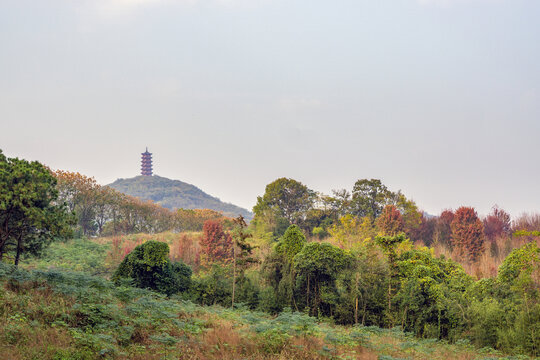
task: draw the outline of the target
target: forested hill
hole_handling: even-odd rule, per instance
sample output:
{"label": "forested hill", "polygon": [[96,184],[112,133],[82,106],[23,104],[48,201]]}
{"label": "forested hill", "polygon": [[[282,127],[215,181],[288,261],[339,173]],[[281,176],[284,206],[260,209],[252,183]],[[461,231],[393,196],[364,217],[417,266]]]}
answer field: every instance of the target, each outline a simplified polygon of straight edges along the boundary
{"label": "forested hill", "polygon": [[141,176],[125,179],[119,179],[108,186],[127,195],[134,196],[146,200],[151,200],[164,207],[171,209],[179,208],[190,209],[211,209],[222,212],[227,216],[237,216],[240,214],[249,220],[253,217],[252,213],[245,209],[229,203],[222,202],[219,198],[209,195],[196,186],[177,180],[173,180],[155,175],[153,176]]}

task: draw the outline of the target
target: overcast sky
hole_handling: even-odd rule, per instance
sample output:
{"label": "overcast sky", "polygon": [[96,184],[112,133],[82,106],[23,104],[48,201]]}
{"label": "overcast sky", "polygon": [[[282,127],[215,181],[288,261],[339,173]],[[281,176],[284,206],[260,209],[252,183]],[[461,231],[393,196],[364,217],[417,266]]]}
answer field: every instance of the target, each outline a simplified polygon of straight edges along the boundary
{"label": "overcast sky", "polygon": [[540,210],[540,1],[502,0],[135,0],[0,0],[0,147],[6,155],[40,161],[52,167],[94,176],[101,185],[139,174],[140,154],[147,146],[154,155],[154,170],[159,175],[192,183],[214,196],[250,209],[269,182],[279,177],[293,177],[315,190],[327,193],[340,187],[350,189],[358,178],[379,178],[392,190],[401,190],[431,214],[462,205],[474,206],[483,215],[496,203],[513,215]]}

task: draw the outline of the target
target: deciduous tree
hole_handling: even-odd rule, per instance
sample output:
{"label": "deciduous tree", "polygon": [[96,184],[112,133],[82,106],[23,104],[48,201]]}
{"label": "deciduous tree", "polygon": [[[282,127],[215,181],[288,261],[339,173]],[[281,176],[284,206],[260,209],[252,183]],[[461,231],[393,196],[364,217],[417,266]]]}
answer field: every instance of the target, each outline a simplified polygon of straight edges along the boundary
{"label": "deciduous tree", "polygon": [[328,243],[322,243],[315,242],[306,244],[299,253],[295,256],[293,261],[295,270],[298,277],[297,284],[306,288],[306,305],[311,315],[319,313],[330,316],[332,307],[336,305],[337,297],[336,278],[341,271],[351,266],[353,258],[348,252],[343,250]]}
{"label": "deciduous tree", "polygon": [[233,243],[232,249],[233,255],[233,269],[232,300],[232,306],[234,307],[237,278],[244,280],[244,272],[249,265],[258,262],[255,258],[251,256],[254,249],[252,245],[248,243],[247,239],[251,238],[252,234],[246,232],[247,224],[241,214],[237,218],[233,219],[234,226],[232,235]]}
{"label": "deciduous tree", "polygon": [[484,232],[487,240],[493,242],[497,237],[502,236],[509,236],[511,233],[511,222],[510,215],[502,209],[501,209],[496,205],[492,208],[492,212],[483,220],[484,228]]}
{"label": "deciduous tree", "polygon": [[254,212],[256,216],[261,216],[265,210],[271,209],[281,216],[288,220],[292,224],[299,224],[305,217],[307,212],[313,205],[315,198],[315,193],[300,182],[293,179],[285,178],[279,178],[266,186],[265,193],[262,197],[258,197],[256,206],[254,208]]}
{"label": "deciduous tree", "polygon": [[450,246],[451,244],[451,237],[452,235],[451,224],[454,218],[454,213],[451,209],[447,209],[442,211],[436,222],[434,231],[433,240],[434,243],[438,243]]}
{"label": "deciduous tree", "polygon": [[394,205],[386,205],[381,214],[377,219],[376,223],[379,230],[381,234],[386,235],[393,236],[403,232],[404,222],[400,212]]}
{"label": "deciduous tree", "polygon": [[369,216],[374,220],[380,215],[384,207],[390,199],[392,194],[384,184],[378,179],[363,179],[356,182],[353,188],[351,204],[351,210],[353,214],[360,217]]}
{"label": "deciduous tree", "polygon": [[478,217],[476,211],[471,207],[461,207],[455,211],[455,215],[451,223],[452,237],[451,239],[454,249],[460,257],[475,261],[484,249],[484,234],[483,223]]}
{"label": "deciduous tree", "polygon": [[204,264],[209,264],[217,262],[227,263],[231,261],[233,256],[233,243],[231,235],[223,230],[223,225],[221,221],[212,220],[208,220],[204,223],[203,230],[203,234],[200,242],[201,248],[201,262]]}

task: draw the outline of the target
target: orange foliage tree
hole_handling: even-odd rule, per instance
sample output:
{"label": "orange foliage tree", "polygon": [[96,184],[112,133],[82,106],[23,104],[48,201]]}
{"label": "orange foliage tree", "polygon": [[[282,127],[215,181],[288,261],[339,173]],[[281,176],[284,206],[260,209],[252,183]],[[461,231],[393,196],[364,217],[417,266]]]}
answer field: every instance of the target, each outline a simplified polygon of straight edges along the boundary
{"label": "orange foliage tree", "polygon": [[404,222],[400,212],[395,205],[386,205],[382,211],[380,216],[377,218],[376,223],[379,230],[383,235],[394,236],[404,231]]}
{"label": "orange foliage tree", "polygon": [[483,251],[484,247],[484,226],[473,207],[460,207],[455,213],[451,225],[452,234],[451,241],[457,255],[462,258],[467,258],[470,260],[475,261]]}
{"label": "orange foliage tree", "polygon": [[80,228],[83,234],[90,235],[96,231],[95,214],[95,207],[96,199],[100,187],[94,179],[78,173],[56,170],[53,174],[57,180],[57,188],[59,195],[58,202],[65,203],[70,211],[76,214]]}
{"label": "orange foliage tree", "polygon": [[223,220],[224,218],[222,213],[214,210],[208,209],[178,209],[175,214],[175,227],[182,231],[202,231],[204,223],[208,220]]}
{"label": "orange foliage tree", "polygon": [[233,244],[232,237],[229,233],[224,231],[222,221],[212,220],[207,220],[203,226],[203,233],[200,241],[201,263],[204,264],[208,264],[217,262],[224,263],[231,262],[233,255]]}

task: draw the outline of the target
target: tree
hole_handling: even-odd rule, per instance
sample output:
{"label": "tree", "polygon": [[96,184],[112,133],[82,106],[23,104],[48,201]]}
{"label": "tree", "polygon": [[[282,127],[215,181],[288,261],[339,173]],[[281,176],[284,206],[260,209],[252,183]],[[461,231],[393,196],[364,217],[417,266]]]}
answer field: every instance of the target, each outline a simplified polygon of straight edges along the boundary
{"label": "tree", "polygon": [[181,262],[171,263],[169,259],[169,247],[167,243],[155,241],[148,241],[136,247],[124,259],[116,270],[112,278],[117,284],[123,279],[130,279],[135,287],[154,290],[169,295],[188,290],[191,284],[191,278],[192,272],[190,267]]}
{"label": "tree", "polygon": [[233,235],[233,244],[232,248],[233,254],[233,273],[232,296],[231,303],[234,308],[236,282],[237,278],[237,267],[240,271],[240,278],[244,278],[244,272],[246,268],[250,264],[257,262],[258,261],[251,256],[254,248],[246,241],[253,236],[246,232],[247,225],[242,215],[239,215],[237,218],[233,219],[234,224]]}
{"label": "tree", "polygon": [[529,292],[531,297],[540,298],[540,248],[534,241],[519,248],[515,249],[507,256],[499,267],[498,276],[499,281],[511,285],[513,289],[523,293]]}
{"label": "tree", "polygon": [[174,228],[178,231],[202,231],[205,222],[208,220],[222,221],[224,218],[223,214],[217,211],[209,209],[178,209],[175,214],[174,221],[175,221]]}
{"label": "tree", "polygon": [[321,243],[315,242],[306,244],[299,253],[293,258],[294,269],[297,273],[297,286],[305,287],[306,291],[306,306],[309,310],[309,314],[316,314],[331,315],[333,306],[337,304],[338,295],[335,280],[341,271],[351,266],[353,258],[349,253],[328,243]]}
{"label": "tree", "polygon": [[400,191],[391,194],[390,199],[390,204],[396,206],[397,210],[399,210],[403,220],[403,229],[402,231],[406,233],[408,237],[411,237],[418,229],[421,225],[423,216],[422,212],[418,210],[416,203],[412,200],[406,198],[404,194]]}
{"label": "tree", "polygon": [[403,232],[404,224],[403,219],[399,210],[393,205],[386,205],[381,214],[377,219],[376,223],[378,227],[380,232],[384,235],[388,235],[393,236]]}
{"label": "tree", "polygon": [[373,325],[380,326],[383,322],[383,315],[386,308],[387,300],[388,266],[375,247],[373,242],[369,242],[365,245],[354,252],[352,266],[339,274],[337,281],[340,297],[336,311],[335,320],[341,323],[348,324],[352,323],[366,325]]}
{"label": "tree", "polygon": [[471,207],[460,207],[456,211],[451,224],[452,235],[451,240],[454,249],[460,257],[464,257],[470,260],[475,261],[483,251],[484,247],[484,231],[483,224],[478,217],[476,211]]}
{"label": "tree", "polygon": [[454,213],[451,209],[447,209],[442,211],[436,222],[433,237],[433,242],[437,244],[437,243],[450,246],[451,244],[451,237],[452,235],[451,224],[454,218]]}
{"label": "tree", "polygon": [[422,215],[420,220],[420,224],[418,228],[412,232],[411,236],[411,240],[414,242],[420,241],[426,246],[432,245],[434,238],[435,230],[437,222],[437,217],[427,217]]}
{"label": "tree", "polygon": [[91,235],[95,233],[98,227],[96,223],[96,203],[99,196],[99,189],[101,188],[94,179],[81,174],[67,171],[57,170],[54,174],[57,180],[57,186],[60,201],[65,202],[71,212],[74,212],[77,217],[80,228],[83,234],[87,235]]}
{"label": "tree", "polygon": [[301,229],[296,225],[290,225],[273,249],[272,253],[266,257],[263,263],[263,273],[273,289],[280,311],[284,305],[293,307],[298,310],[295,298],[295,284],[296,274],[294,270],[293,258],[301,251],[306,244],[306,239]]}
{"label": "tree", "polygon": [[223,230],[223,226],[221,221],[211,220],[207,220],[203,226],[203,234],[200,242],[201,248],[201,261],[207,264],[217,262],[226,263],[231,261],[233,256],[233,243],[231,235]]}
{"label": "tree", "polygon": [[466,288],[473,282],[471,277],[467,275],[461,266],[453,261],[442,258],[435,258],[428,248],[405,251],[399,257],[397,263],[400,286],[392,302],[397,305],[394,312],[402,327],[406,331],[412,331],[418,336],[433,338],[452,338],[459,332],[464,330],[465,320],[464,310],[467,306],[467,302],[463,295]]}
{"label": "tree", "polygon": [[387,257],[389,265],[390,271],[390,279],[388,287],[388,311],[391,311],[391,305],[393,294],[393,286],[396,282],[395,280],[398,274],[397,263],[397,252],[396,250],[398,245],[406,240],[405,236],[406,235],[402,233],[394,236],[377,236],[374,241],[380,246],[383,252]]}
{"label": "tree", "polygon": [[31,162],[16,158],[5,158],[0,149],[0,261],[5,253],[14,253],[14,264],[18,265],[21,255],[25,253],[37,255],[52,241],[57,238],[68,238],[71,234],[70,225],[74,223],[63,203],[58,203],[58,193],[56,189],[56,180],[45,166],[35,161]]}
{"label": "tree", "polygon": [[501,209],[496,205],[492,208],[492,212],[483,220],[484,228],[484,232],[487,240],[493,242],[497,237],[504,236],[508,237],[511,233],[511,222],[510,215],[502,209]]}
{"label": "tree", "polygon": [[376,230],[369,217],[360,218],[352,216],[350,213],[340,218],[328,231],[330,234],[338,243],[340,247],[347,249],[352,249],[361,245],[363,241],[374,238],[376,234]]}
{"label": "tree", "polygon": [[321,201],[325,211],[328,211],[335,220],[336,220],[350,213],[351,199],[351,194],[345,189],[338,190],[332,190],[332,196],[328,196],[324,195],[320,196],[320,201]]}
{"label": "tree", "polygon": [[288,220],[292,224],[299,224],[305,217],[308,210],[314,205],[315,193],[300,182],[293,179],[283,178],[279,178],[266,186],[265,192],[263,196],[257,198],[257,203],[253,209],[256,217],[261,217],[266,210],[273,210],[280,216]]}
{"label": "tree", "polygon": [[380,215],[384,207],[391,198],[392,194],[382,182],[378,179],[363,179],[357,181],[354,185],[352,195],[351,206],[351,210],[354,215],[362,217],[367,216],[371,217],[374,220]]}
{"label": "tree", "polygon": [[301,229],[296,225],[291,225],[287,230],[276,247],[276,250],[280,253],[282,253],[289,262],[292,262],[293,258],[300,252],[307,242],[305,237]]}

